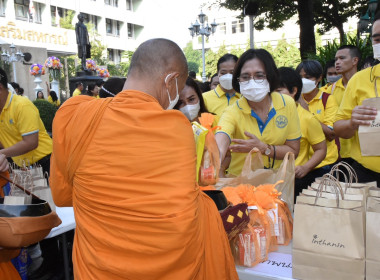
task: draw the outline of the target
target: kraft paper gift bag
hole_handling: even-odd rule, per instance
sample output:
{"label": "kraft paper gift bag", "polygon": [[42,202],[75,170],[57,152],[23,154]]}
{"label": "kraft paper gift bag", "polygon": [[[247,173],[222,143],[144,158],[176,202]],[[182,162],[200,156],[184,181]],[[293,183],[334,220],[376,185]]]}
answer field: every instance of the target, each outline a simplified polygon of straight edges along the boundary
{"label": "kraft paper gift bag", "polygon": [[[380,142],[380,113],[378,113],[375,120],[372,121],[370,126],[359,126],[358,135],[360,144],[361,152],[363,156],[380,156],[380,148],[379,150]],[[377,92],[376,86],[376,82],[377,78],[375,80],[375,86],[376,98],[372,98],[364,100],[362,104],[363,105],[369,106],[377,108],[378,112],[380,112],[380,99]]]}
{"label": "kraft paper gift bag", "polygon": [[249,184],[254,186],[258,186],[264,184],[274,184],[281,180],[284,181],[276,186],[277,191],[282,192],[281,199],[286,202],[292,212],[293,211],[294,199],[295,162],[294,153],[287,153],[284,158],[284,159],[278,170],[268,169],[264,169],[264,166],[261,154],[258,149],[254,148],[247,155],[241,174],[235,178],[228,178],[220,179],[216,186],[217,190],[227,186],[236,186],[240,184]]}
{"label": "kraft paper gift bag", "polygon": [[365,279],[365,213],[363,201],[356,201],[340,200],[339,195],[334,199],[300,195],[295,206],[293,240],[293,278],[315,280],[313,279],[356,280]]}
{"label": "kraft paper gift bag", "polygon": [[30,190],[32,193],[41,199],[47,201],[49,204],[52,211],[55,211],[56,210],[56,206],[52,197],[51,189],[50,188],[47,183],[47,179],[46,178],[42,178],[33,181],[33,186]]}
{"label": "kraft paper gift bag", "polygon": [[367,205],[366,220],[366,280],[376,280],[380,279],[380,233],[379,229],[380,221],[380,197],[368,197]]}

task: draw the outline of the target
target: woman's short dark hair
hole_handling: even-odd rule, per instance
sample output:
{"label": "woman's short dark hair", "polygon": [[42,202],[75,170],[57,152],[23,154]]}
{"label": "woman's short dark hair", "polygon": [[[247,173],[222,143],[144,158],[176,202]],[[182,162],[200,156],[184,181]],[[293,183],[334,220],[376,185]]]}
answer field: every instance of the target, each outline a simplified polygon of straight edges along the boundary
{"label": "woman's short dark hair", "polygon": [[54,102],[58,100],[58,98],[56,92],[52,90],[51,92],[50,90],[50,95],[53,101]]}
{"label": "woman's short dark hair", "polygon": [[303,83],[302,85],[302,80],[300,76],[293,68],[287,67],[281,67],[278,69],[280,76],[280,87],[284,87],[287,88],[289,92],[293,92],[293,88],[296,87],[297,91],[294,98],[297,102],[301,94]]}
{"label": "woman's short dark hair", "polygon": [[219,58],[218,62],[217,63],[217,72],[219,72],[220,68],[220,64],[221,64],[230,60],[232,60],[236,63],[238,61],[238,57],[235,55],[227,53],[228,54],[226,54]]}
{"label": "woman's short dark hair", "polygon": [[213,78],[218,76],[218,73],[216,73],[213,75],[212,76],[210,80],[210,83],[212,83]]}
{"label": "woman's short dark hair", "polygon": [[316,60],[304,60],[297,66],[296,71],[298,73],[300,73],[301,69],[303,69],[307,75],[308,75],[317,79],[318,79],[322,76],[323,72],[323,70],[322,66],[320,62]]}
{"label": "woman's short dark hair", "polygon": [[90,83],[92,84],[88,84],[87,89],[87,95],[93,96],[92,90],[93,91],[95,89],[96,85],[95,83]]}
{"label": "woman's short dark hair", "polygon": [[99,92],[100,99],[101,98],[113,97],[116,95],[120,92],[121,92],[124,86],[126,79],[127,78],[125,78],[112,77],[108,79],[101,88]]}
{"label": "woman's short dark hair", "polygon": [[202,96],[202,93],[196,81],[190,77],[188,77],[186,81],[186,85],[192,88],[196,93],[198,97],[200,104],[200,113],[206,113],[208,112],[205,105],[204,100]]}
{"label": "woman's short dark hair", "polygon": [[241,73],[242,68],[246,62],[253,59],[257,59],[261,61],[265,69],[267,79],[269,83],[270,87],[270,92],[274,91],[278,88],[279,82],[279,75],[277,67],[273,58],[269,52],[263,49],[249,49],[241,55],[235,66],[232,82],[233,87],[236,92],[240,92],[240,86],[238,80]]}

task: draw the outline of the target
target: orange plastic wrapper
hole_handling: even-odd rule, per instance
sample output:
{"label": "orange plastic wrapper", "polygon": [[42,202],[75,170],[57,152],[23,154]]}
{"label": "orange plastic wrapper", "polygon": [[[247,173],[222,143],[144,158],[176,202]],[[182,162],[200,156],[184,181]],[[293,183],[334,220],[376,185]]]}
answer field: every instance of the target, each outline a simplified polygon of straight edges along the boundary
{"label": "orange plastic wrapper", "polygon": [[211,185],[215,185],[218,179],[220,164],[219,149],[218,149],[213,130],[217,129],[217,127],[211,128],[214,120],[214,115],[207,113],[202,113],[199,119],[200,124],[208,130],[205,141],[205,146],[201,164],[199,172],[199,184],[204,186]]}
{"label": "orange plastic wrapper", "polygon": [[277,245],[288,245],[292,238],[293,220],[289,208],[285,202],[279,199],[281,193],[275,188],[277,184],[281,183],[283,181],[280,181],[275,184],[267,184],[256,187],[251,185],[243,184],[239,185],[236,187],[226,187],[222,189],[228,201],[235,205],[235,203],[246,203],[250,206],[254,206],[258,209],[250,212],[250,226],[260,226],[264,228],[267,235],[267,244],[266,248],[269,252],[278,250]]}

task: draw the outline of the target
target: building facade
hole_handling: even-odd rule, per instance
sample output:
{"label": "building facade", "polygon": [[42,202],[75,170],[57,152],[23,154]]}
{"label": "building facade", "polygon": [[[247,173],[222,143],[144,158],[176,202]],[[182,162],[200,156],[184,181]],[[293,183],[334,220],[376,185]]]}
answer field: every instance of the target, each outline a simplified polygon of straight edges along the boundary
{"label": "building facade", "polygon": [[[72,29],[78,21],[77,16],[80,12],[84,15],[85,23],[90,23],[94,30],[89,30],[90,36],[97,33],[97,37],[107,48],[107,53],[104,53],[104,57],[117,64],[121,61],[122,51],[135,50],[139,42],[139,37],[144,27],[143,19],[140,8],[143,0],[60,0],[0,0],[0,44],[3,49],[7,49],[12,43],[24,53],[28,51],[31,55],[30,61],[15,64],[17,80],[25,87],[34,87],[33,80],[29,73],[29,68],[32,63],[43,63],[48,56],[64,56],[77,54],[76,32]],[[32,93],[27,95],[33,98]],[[14,80],[12,73],[10,79]],[[44,76],[45,80],[49,77]]]}

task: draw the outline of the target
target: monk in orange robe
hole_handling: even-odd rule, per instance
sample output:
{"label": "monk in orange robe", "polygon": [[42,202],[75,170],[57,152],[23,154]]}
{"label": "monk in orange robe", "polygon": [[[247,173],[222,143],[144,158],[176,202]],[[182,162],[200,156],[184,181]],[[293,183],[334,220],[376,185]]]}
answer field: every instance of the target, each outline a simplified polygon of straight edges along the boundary
{"label": "monk in orange robe", "polygon": [[[22,278],[20,276],[16,269],[11,262],[12,257],[13,258],[18,256],[19,250],[11,250],[0,248],[0,279],[8,279],[17,280]],[[9,175],[7,171],[8,169],[8,162],[5,156],[6,155],[0,154],[0,174],[9,178]],[[2,187],[8,182],[0,177],[0,197],[4,197],[3,189]]]}
{"label": "monk in orange robe", "polygon": [[196,183],[196,155],[194,139],[190,123],[180,111],[166,110],[174,107],[179,92],[184,86],[187,75],[187,63],[182,51],[175,43],[164,39],[153,39],[142,44],[136,51],[133,56],[124,90],[113,98],[95,99],[88,96],[80,96],[66,101],[57,112],[53,125],[53,149],[50,182],[54,200],[57,206],[73,206],[76,220],[76,227],[73,253],[74,279],[168,279],[238,279],[227,237],[219,214],[213,201],[200,191]]}

